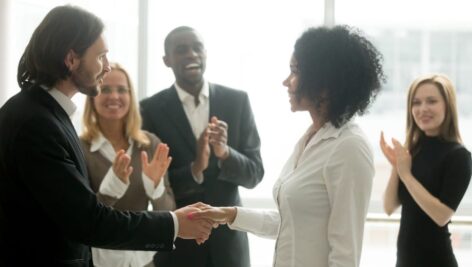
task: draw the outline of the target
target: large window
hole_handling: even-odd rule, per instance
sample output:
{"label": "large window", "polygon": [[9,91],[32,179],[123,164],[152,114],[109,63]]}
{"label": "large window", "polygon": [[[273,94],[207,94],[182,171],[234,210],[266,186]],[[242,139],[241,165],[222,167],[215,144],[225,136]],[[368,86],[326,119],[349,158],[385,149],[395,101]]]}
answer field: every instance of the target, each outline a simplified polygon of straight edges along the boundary
{"label": "large window", "polygon": [[[409,1],[405,0],[390,2],[370,0],[351,1],[347,0],[337,0],[335,8],[336,22],[355,26],[361,29],[368,35],[384,56],[384,67],[388,81],[368,115],[359,119],[373,144],[376,154],[376,174],[371,204],[371,212],[382,212],[381,207],[382,196],[389,176],[390,166],[381,153],[378,143],[380,133],[382,129],[388,137],[394,137],[404,140],[406,123],[406,103],[407,91],[410,84],[418,75],[436,72],[443,73],[450,77],[455,84],[457,91],[459,114],[459,123],[464,143],[468,148],[472,147],[472,82],[470,78],[472,71],[472,18],[464,12],[468,7],[468,1],[459,0],[451,1],[446,5],[440,5],[441,1]],[[472,215],[472,193],[469,189],[456,215]]]}
{"label": "large window", "polygon": [[[56,6],[68,4],[79,6],[94,13],[104,21],[105,25],[104,35],[109,47],[109,60],[119,62],[128,69],[133,81],[137,81],[137,52],[138,40],[137,36],[138,22],[138,1],[112,0],[103,0],[99,1],[87,0],[55,0],[45,1],[23,0],[14,1],[6,0],[10,1],[11,13],[11,28],[8,32],[13,33],[12,37],[5,40],[10,42],[9,61],[10,71],[7,84],[7,96],[10,96],[20,91],[16,81],[16,71],[19,59],[25,48],[34,30],[42,20],[49,10]],[[81,117],[84,104],[84,96],[77,93],[74,99],[78,109],[72,119],[79,133],[81,128]],[[0,106],[6,100],[0,99]]]}
{"label": "large window", "polygon": [[295,143],[311,122],[308,114],[291,114],[286,89],[281,83],[289,75],[289,62],[296,38],[308,27],[323,25],[323,0],[273,1],[269,0],[255,1],[250,0],[234,1],[214,1],[210,0],[196,1],[170,0],[164,5],[159,1],[149,1],[149,67],[147,92],[148,96],[170,86],[174,81],[172,70],[166,67],[162,61],[164,37],[174,28],[183,25],[191,26],[199,31],[204,39],[208,54],[206,76],[207,80],[243,90],[248,92],[262,142],[262,154],[266,172],[264,179],[254,190],[241,190],[245,201],[259,200],[254,205],[261,206],[261,204],[272,205],[271,190],[281,168],[291,152]]}
{"label": "large window", "polygon": [[[148,96],[170,86],[174,80],[172,72],[161,62],[164,52],[163,41],[167,33],[177,26],[188,25],[200,31],[206,43],[208,54],[206,78],[212,82],[220,83],[247,91],[251,99],[262,141],[262,151],[266,172],[263,182],[253,190],[241,190],[247,204],[264,207],[273,205],[271,198],[271,188],[283,164],[292,150],[294,144],[310,122],[308,115],[290,113],[285,88],[280,84],[288,73],[288,63],[294,42],[306,27],[322,25],[324,17],[324,1],[319,0],[287,2],[277,1],[259,1],[217,2],[209,0],[196,2],[180,0],[163,4],[157,1],[149,1],[149,66],[146,92]],[[472,70],[472,27],[466,27],[472,24],[465,12],[467,1],[454,0],[452,5],[434,5],[429,1],[408,1],[392,2],[368,0],[357,1],[337,0],[334,11],[336,23],[353,25],[363,30],[384,55],[384,67],[388,80],[367,116],[356,119],[364,128],[374,148],[377,174],[375,180],[370,212],[381,213],[381,198],[389,175],[390,167],[379,150],[378,141],[381,129],[389,136],[404,139],[406,91],[413,78],[423,73],[440,72],[447,74],[455,82],[458,92],[461,130],[466,147],[472,145],[472,109],[468,104],[472,98],[472,82],[469,77]],[[472,194],[468,192],[458,214],[472,215]]]}
{"label": "large window", "polygon": [[[384,67],[388,81],[368,115],[359,120],[374,146],[376,173],[372,195],[369,218],[384,217],[382,209],[382,198],[390,172],[390,166],[381,153],[378,142],[381,129],[389,136],[404,140],[406,123],[406,98],[409,85],[419,74],[438,72],[448,75],[456,85],[459,111],[459,122],[464,144],[470,149],[472,145],[472,108],[470,104],[472,99],[472,82],[470,78],[472,71],[472,18],[467,13],[469,1],[427,1],[419,0],[413,1],[337,0],[335,8],[336,23],[353,25],[364,31],[383,54],[384,58]],[[387,266],[394,266],[398,223],[378,223],[368,222],[365,230],[363,256],[361,267]],[[472,213],[472,191],[470,187],[456,214],[456,222],[461,218],[465,218],[464,224],[456,223],[450,227],[452,234],[451,238],[455,253],[460,266],[470,266],[472,262],[470,255],[472,249],[470,225],[470,220]],[[393,218],[399,218],[398,214]]]}
{"label": "large window", "polygon": [[[10,36],[2,40],[9,43],[7,97],[19,91],[16,81],[16,70],[18,61],[34,29],[52,7],[68,3],[81,6],[102,18],[106,25],[105,35],[110,49],[109,58],[122,64],[128,69],[135,84],[140,86],[141,97],[151,95],[171,85],[174,81],[172,70],[167,68],[162,61],[164,50],[163,44],[166,34],[174,28],[183,25],[194,27],[202,34],[208,53],[207,70],[205,76],[210,82],[219,83],[248,92],[262,141],[262,153],[266,174],[260,185],[251,190],[241,189],[244,203],[252,207],[275,207],[272,198],[272,187],[283,165],[293,149],[295,143],[311,122],[308,114],[290,112],[287,92],[282,82],[289,73],[288,65],[295,40],[307,27],[323,25],[325,17],[325,0],[297,0],[289,1],[255,0],[224,1],[206,0],[197,1],[185,0],[162,1],[144,0],[137,1],[121,0],[51,0],[47,1],[27,0],[10,0],[11,11]],[[472,35],[472,21],[468,0],[451,0],[447,1],[429,0],[399,0],[395,1],[377,0],[331,0],[335,2],[334,15],[336,24],[348,24],[361,28],[383,54],[387,82],[367,115],[357,119],[367,134],[374,149],[376,169],[369,218],[373,218],[382,213],[382,197],[391,168],[379,150],[378,142],[381,129],[389,137],[395,137],[401,140],[405,138],[406,94],[409,84],[418,75],[431,72],[441,72],[447,74],[457,86],[460,128],[465,146],[472,150]],[[365,234],[362,266],[392,266],[395,259],[395,243],[398,224],[368,223]],[[470,266],[472,245],[470,227],[457,223],[453,228],[453,243],[460,266]],[[250,234],[252,263],[254,267],[270,266],[273,254],[274,241],[257,238]],[[472,216],[472,190],[469,189],[457,213],[458,216]],[[73,118],[79,132],[84,97],[78,94],[75,99],[79,110]],[[140,46],[138,32],[146,26],[146,44]],[[147,20],[139,17],[140,7],[144,2],[147,7]],[[146,62],[141,62],[138,53],[145,56]],[[138,73],[138,65],[145,72]],[[6,99],[0,99],[1,106]]]}
{"label": "large window", "polygon": [[[159,1],[149,1],[149,66],[147,95],[149,96],[173,84],[174,77],[171,69],[166,68],[162,61],[164,37],[174,28],[183,25],[194,27],[202,34],[208,53],[206,76],[209,81],[248,91],[262,143],[262,155],[266,172],[263,180],[254,190],[240,189],[245,205],[255,207],[274,207],[272,196],[272,187],[283,165],[290,154],[297,140],[310,124],[310,117],[306,114],[291,114],[286,89],[281,83],[289,75],[289,62],[295,40],[307,26],[317,26],[323,24],[323,0],[272,1],[268,0],[213,1],[209,0],[195,1],[170,0],[164,5]],[[257,267],[271,266],[275,241],[249,235],[252,266]]]}

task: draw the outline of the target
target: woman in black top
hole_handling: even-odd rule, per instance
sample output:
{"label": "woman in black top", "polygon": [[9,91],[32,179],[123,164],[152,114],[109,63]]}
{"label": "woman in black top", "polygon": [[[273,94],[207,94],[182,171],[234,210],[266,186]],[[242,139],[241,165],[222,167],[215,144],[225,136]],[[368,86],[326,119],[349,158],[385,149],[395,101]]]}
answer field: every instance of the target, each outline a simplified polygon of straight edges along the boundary
{"label": "woman in black top", "polygon": [[448,227],[450,220],[467,189],[471,176],[471,153],[462,145],[458,125],[455,90],[449,79],[445,75],[434,74],[416,79],[409,88],[407,116],[407,133],[405,145],[392,138],[393,147],[387,144],[382,133],[380,143],[382,151],[393,167],[384,198],[384,209],[389,216],[397,208],[402,205],[400,228],[397,245],[397,267],[443,267],[458,266],[452,249]]}

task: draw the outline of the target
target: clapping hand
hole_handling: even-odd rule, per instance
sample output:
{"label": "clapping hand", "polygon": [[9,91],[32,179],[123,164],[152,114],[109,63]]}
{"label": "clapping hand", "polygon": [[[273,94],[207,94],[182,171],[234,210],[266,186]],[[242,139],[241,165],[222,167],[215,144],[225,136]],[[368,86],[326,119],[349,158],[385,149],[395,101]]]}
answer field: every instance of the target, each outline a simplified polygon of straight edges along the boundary
{"label": "clapping hand", "polygon": [[150,163],[148,160],[148,154],[144,151],[141,152],[141,157],[142,169],[145,174],[154,182],[154,186],[156,187],[167,170],[173,158],[168,156],[169,152],[169,147],[165,143],[160,143],[157,147],[153,156]]}
{"label": "clapping hand", "polygon": [[123,149],[122,149],[117,152],[117,153],[113,162],[112,167],[114,173],[123,183],[128,184],[129,182],[129,177],[133,170],[133,166],[130,166],[131,159],[129,155],[127,155]]}
{"label": "clapping hand", "polygon": [[397,172],[400,177],[402,180],[409,174],[411,174],[411,170],[412,160],[411,156],[409,152],[400,142],[395,139],[392,138],[392,142],[394,146],[394,149],[396,161],[396,166]]}
{"label": "clapping hand", "polygon": [[407,174],[411,173],[411,160],[412,162],[411,156],[409,152],[399,141],[394,138],[392,140],[393,147],[386,143],[383,132],[381,132],[380,145],[382,151],[385,156],[390,163],[395,169],[402,180]]}
{"label": "clapping hand", "polygon": [[226,122],[220,120],[214,115],[211,119],[208,127],[210,132],[209,137],[209,143],[211,146],[216,157],[221,160],[225,160],[229,155],[229,149],[227,145],[227,134],[228,126]]}
{"label": "clapping hand", "polygon": [[380,143],[380,147],[384,155],[392,166],[395,167],[396,167],[396,158],[394,148],[389,145],[386,142],[384,138],[384,134],[382,130],[381,134]]}

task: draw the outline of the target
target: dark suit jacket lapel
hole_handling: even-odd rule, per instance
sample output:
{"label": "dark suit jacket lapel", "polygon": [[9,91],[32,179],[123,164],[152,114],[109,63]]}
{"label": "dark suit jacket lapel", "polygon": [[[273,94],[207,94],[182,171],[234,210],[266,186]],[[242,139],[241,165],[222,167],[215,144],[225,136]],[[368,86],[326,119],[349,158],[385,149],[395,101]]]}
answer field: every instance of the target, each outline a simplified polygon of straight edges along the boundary
{"label": "dark suit jacket lapel", "polygon": [[54,98],[41,88],[34,88],[35,91],[38,92],[38,96],[42,102],[46,104],[50,109],[55,117],[60,121],[71,145],[75,153],[77,160],[78,165],[78,169],[85,179],[86,184],[90,185],[88,178],[88,174],[86,165],[84,155],[81,149],[80,143],[76,132],[70,119],[68,115],[65,111]]}
{"label": "dark suit jacket lapel", "polygon": [[182,135],[183,139],[187,145],[191,148],[192,152],[195,153],[196,151],[196,139],[194,135],[188,119],[186,115],[181,102],[179,98],[175,87],[173,85],[169,90],[168,101],[166,101],[166,108],[165,110],[171,119],[172,123],[174,123],[176,130]]}
{"label": "dark suit jacket lapel", "polygon": [[220,119],[222,119],[219,116],[224,108],[225,107],[221,104],[225,102],[220,100],[222,99],[219,99],[218,91],[216,90],[216,86],[213,84],[209,84],[209,96],[210,108],[209,113],[210,117],[209,119],[213,116],[217,116],[219,120]]}
{"label": "dark suit jacket lapel", "polygon": [[[87,184],[90,185],[89,182],[87,169],[83,152],[81,149],[80,142],[78,138],[77,134],[70,119],[67,114],[64,115],[66,116],[62,116],[58,115],[58,116],[65,126],[66,132],[68,136],[74,150],[77,156],[77,158],[79,165],[79,170],[83,176],[87,178]],[[66,113],[65,112],[62,109],[62,113]]]}

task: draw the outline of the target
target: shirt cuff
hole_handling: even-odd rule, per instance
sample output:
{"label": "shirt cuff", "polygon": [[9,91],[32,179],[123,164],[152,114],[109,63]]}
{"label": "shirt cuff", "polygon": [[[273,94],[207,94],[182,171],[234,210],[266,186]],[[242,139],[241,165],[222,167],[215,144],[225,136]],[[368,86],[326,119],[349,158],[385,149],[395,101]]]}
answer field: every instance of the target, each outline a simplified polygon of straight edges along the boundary
{"label": "shirt cuff", "polygon": [[178,234],[179,228],[178,220],[177,217],[174,212],[170,211],[171,214],[173,219],[174,227],[174,239],[174,243],[176,239]]}
{"label": "shirt cuff", "polygon": [[198,175],[193,174],[192,169],[193,161],[190,168],[190,170],[191,172],[194,180],[197,184],[202,184],[204,181],[204,177],[203,173],[196,174]]}
{"label": "shirt cuff", "polygon": [[236,207],[236,216],[234,220],[230,225],[228,222],[228,227],[233,230],[252,229],[262,229],[263,227],[263,220],[259,219],[258,218],[258,214],[260,217],[260,211],[252,209],[244,208],[240,207]]}
{"label": "shirt cuff", "polygon": [[162,196],[165,190],[164,181],[164,177],[161,177],[159,184],[155,188],[154,185],[154,181],[150,178],[143,172],[142,173],[142,178],[145,191],[148,197],[154,200]]}
{"label": "shirt cuff", "polygon": [[106,174],[101,184],[100,183],[99,193],[116,198],[121,198],[125,193],[129,186],[129,182],[128,185],[121,181],[121,179],[116,176],[113,170],[113,168],[110,168]]}

